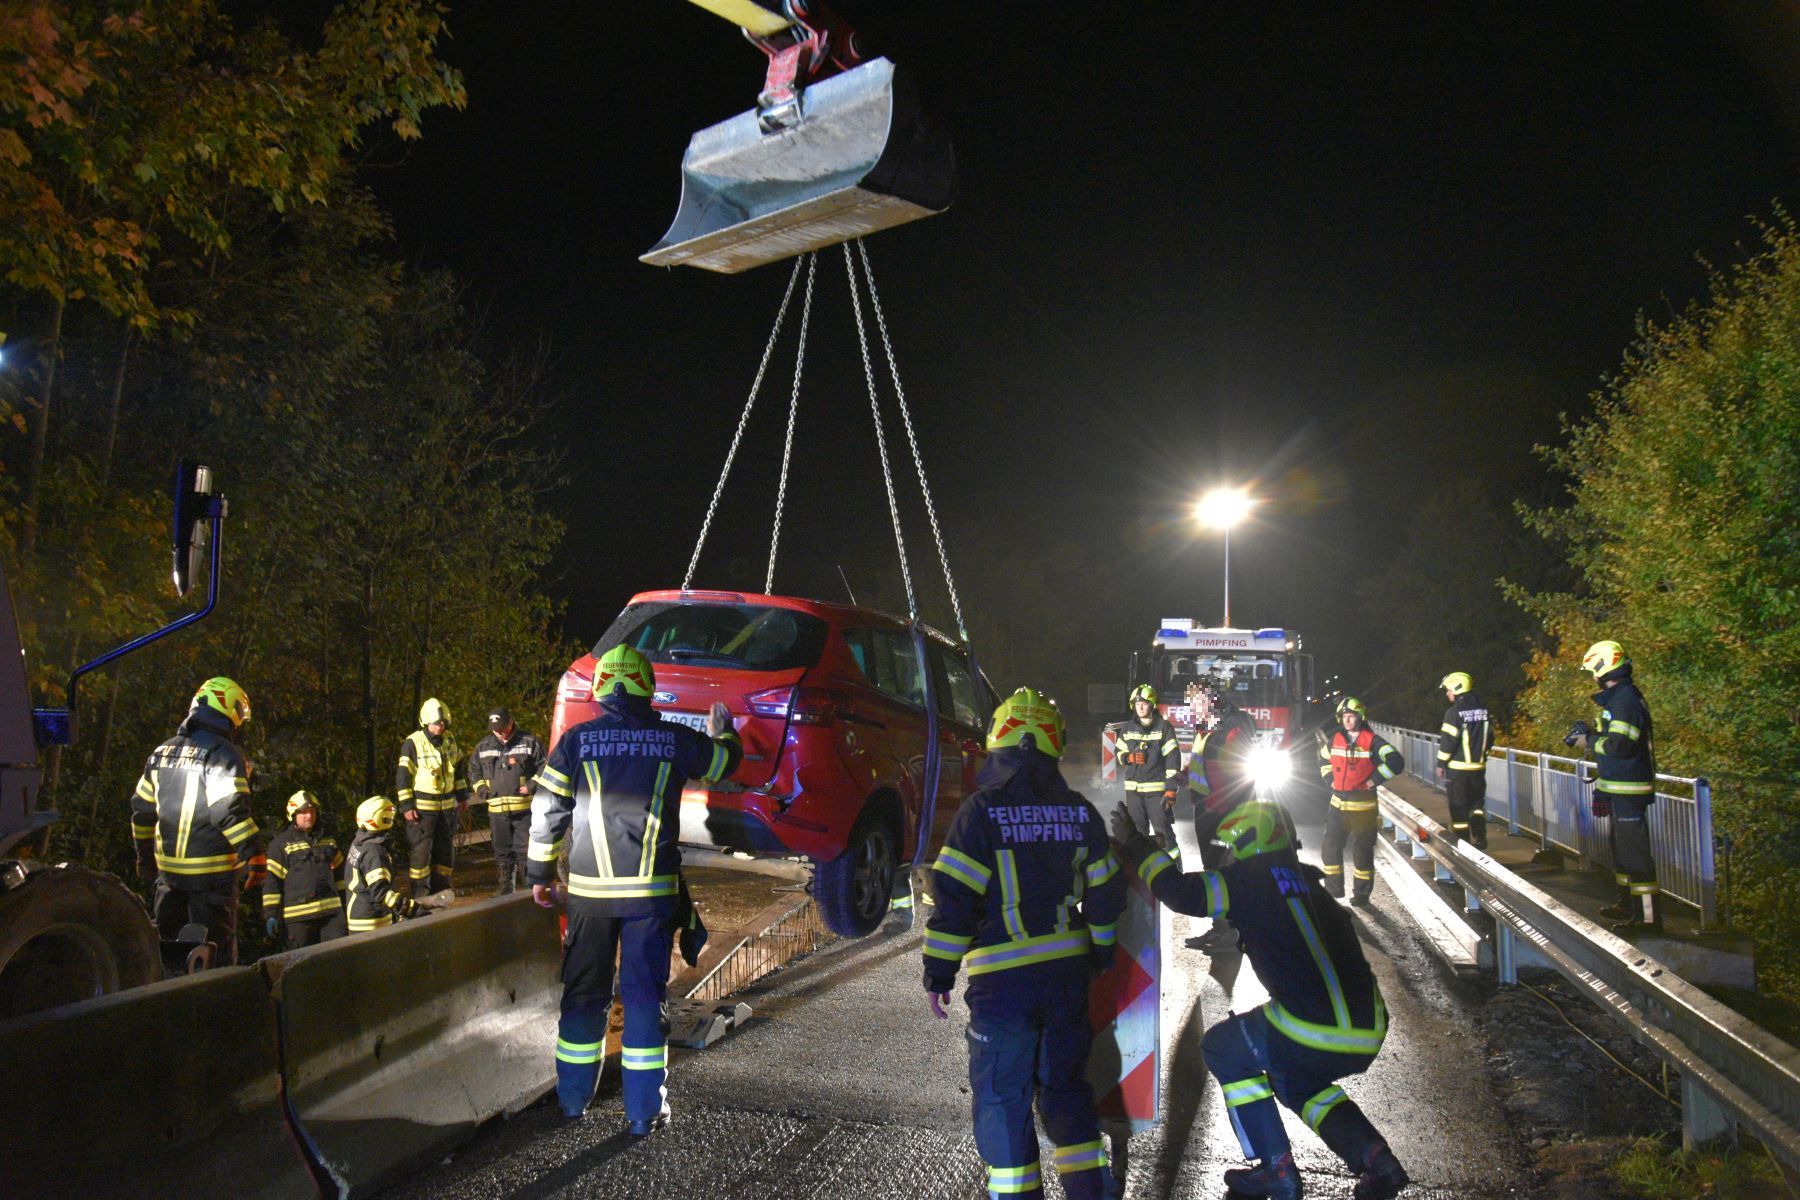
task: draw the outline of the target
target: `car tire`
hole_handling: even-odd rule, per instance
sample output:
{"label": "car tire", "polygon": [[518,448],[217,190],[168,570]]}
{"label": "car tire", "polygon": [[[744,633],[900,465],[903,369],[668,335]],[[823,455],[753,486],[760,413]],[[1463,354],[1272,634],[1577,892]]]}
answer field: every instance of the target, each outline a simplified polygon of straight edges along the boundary
{"label": "car tire", "polygon": [[893,882],[900,867],[900,831],[891,814],[867,810],[853,831],[844,852],[836,859],[817,865],[812,890],[826,928],[842,937],[863,938],[874,932],[886,917],[891,903]]}
{"label": "car tire", "polygon": [[159,938],[142,901],[113,876],[75,866],[34,866],[13,886],[0,890],[0,1018],[7,1018],[154,982],[162,978]]}

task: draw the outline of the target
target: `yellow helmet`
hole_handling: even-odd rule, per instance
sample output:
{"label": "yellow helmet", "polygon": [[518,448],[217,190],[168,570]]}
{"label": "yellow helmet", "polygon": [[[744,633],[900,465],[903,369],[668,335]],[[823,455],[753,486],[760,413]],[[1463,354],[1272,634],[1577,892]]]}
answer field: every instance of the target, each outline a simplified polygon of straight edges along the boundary
{"label": "yellow helmet", "polygon": [[1453,672],[1443,677],[1438,687],[1450,691],[1452,695],[1462,695],[1468,693],[1472,688],[1472,678],[1467,672]]}
{"label": "yellow helmet", "polygon": [[1023,686],[1001,703],[995,711],[986,741],[989,751],[1026,744],[1023,740],[1029,735],[1037,749],[1054,758],[1061,758],[1064,751],[1066,729],[1064,720],[1054,702],[1033,688]]}
{"label": "yellow helmet", "polygon": [[1588,648],[1582,659],[1583,668],[1593,674],[1597,679],[1617,668],[1626,658],[1623,648],[1618,642],[1611,640],[1604,640],[1595,643]]}
{"label": "yellow helmet", "polygon": [[418,714],[420,727],[440,722],[448,726],[451,720],[451,714],[447,707],[438,699],[434,697],[423,701]]}
{"label": "yellow helmet", "polygon": [[358,827],[366,830],[385,831],[392,828],[396,814],[396,808],[393,802],[383,796],[372,796],[365,800],[358,806],[356,817]]}
{"label": "yellow helmet", "polygon": [[1235,860],[1241,861],[1257,855],[1289,849],[1294,843],[1290,820],[1286,812],[1280,805],[1267,801],[1252,801],[1238,806],[1227,814],[1218,827],[1213,840],[1225,846]]}
{"label": "yellow helmet", "polygon": [[1156,689],[1148,684],[1140,684],[1132,690],[1128,698],[1128,704],[1133,707],[1140,700],[1147,701],[1153,706],[1158,703],[1159,695]]}
{"label": "yellow helmet", "polygon": [[628,645],[620,644],[605,653],[598,662],[593,683],[593,693],[596,698],[603,698],[621,686],[627,694],[647,698],[651,697],[655,684],[653,667],[645,656]]}
{"label": "yellow helmet", "polygon": [[201,684],[193,699],[190,708],[207,707],[227,717],[234,727],[241,727],[251,719],[251,706],[246,693],[236,682],[226,676],[215,676]]}
{"label": "yellow helmet", "polygon": [[1340,718],[1345,711],[1354,711],[1362,721],[1367,721],[1367,712],[1366,705],[1358,698],[1351,696],[1346,696],[1337,703],[1335,711]]}
{"label": "yellow helmet", "polygon": [[286,802],[286,815],[291,820],[299,810],[309,807],[317,811],[322,807],[317,799],[309,790],[299,790],[292,794]]}

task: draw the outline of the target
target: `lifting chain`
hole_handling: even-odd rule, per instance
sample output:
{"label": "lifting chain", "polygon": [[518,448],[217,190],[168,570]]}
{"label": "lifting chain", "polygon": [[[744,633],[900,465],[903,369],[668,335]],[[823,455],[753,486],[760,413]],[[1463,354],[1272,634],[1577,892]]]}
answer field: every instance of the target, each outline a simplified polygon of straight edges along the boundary
{"label": "lifting chain", "polygon": [[796,260],[745,406],[740,416],[722,471],[711,498],[699,536],[682,582],[682,590],[689,590],[703,548],[771,358],[804,261],[812,259],[810,254]]}
{"label": "lifting chain", "polygon": [[938,518],[927,478],[892,346],[872,272],[869,257],[863,239],[857,238],[856,244],[869,292],[870,300],[895,390],[897,403],[909,444],[930,525],[942,568],[960,639],[966,646],[970,641]]}
{"label": "lifting chain", "polygon": [[796,425],[798,398],[806,354],[817,254],[810,253],[804,256],[807,262],[806,284],[800,321],[799,336],[780,474],[768,565],[764,593],[772,595],[778,547]]}
{"label": "lifting chain", "polygon": [[855,263],[849,244],[844,243],[844,254],[861,354],[874,423],[887,499],[899,556],[910,619],[916,622],[918,618],[917,601],[905,546],[901,520],[883,425],[868,337],[863,314]]}

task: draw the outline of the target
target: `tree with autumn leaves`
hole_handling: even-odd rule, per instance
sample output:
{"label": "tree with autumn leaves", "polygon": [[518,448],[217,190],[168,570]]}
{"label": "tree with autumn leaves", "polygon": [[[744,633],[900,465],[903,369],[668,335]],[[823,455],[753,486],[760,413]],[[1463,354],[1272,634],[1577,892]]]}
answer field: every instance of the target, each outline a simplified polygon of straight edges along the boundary
{"label": "tree with autumn leaves", "polygon": [[118,869],[129,863],[123,805],[147,750],[171,731],[199,679],[222,672],[239,678],[256,706],[249,737],[262,824],[279,823],[282,797],[303,786],[327,795],[341,816],[391,777],[390,755],[425,693],[441,696],[464,723],[495,702],[542,716],[568,650],[555,633],[557,611],[539,584],[561,533],[541,503],[556,474],[533,432],[545,409],[537,363],[476,345],[454,281],[397,262],[387,220],[356,176],[357,161],[382,143],[421,137],[431,110],[463,106],[463,81],[436,53],[446,33],[440,6],[403,0],[346,0],[298,45],[270,24],[239,25],[213,0],[27,0],[0,13],[0,416],[0,536],[39,702],[57,702],[70,666],[183,610],[167,588],[167,491],[179,458],[211,464],[229,501],[221,608],[209,621],[108,668],[82,693],[82,738],[60,765],[54,850]]}

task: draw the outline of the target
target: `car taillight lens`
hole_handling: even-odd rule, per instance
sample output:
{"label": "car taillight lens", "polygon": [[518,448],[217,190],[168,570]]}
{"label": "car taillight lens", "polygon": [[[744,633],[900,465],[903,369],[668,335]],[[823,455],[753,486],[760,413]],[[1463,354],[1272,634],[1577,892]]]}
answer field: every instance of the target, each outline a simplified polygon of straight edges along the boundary
{"label": "car taillight lens", "polygon": [[592,679],[571,667],[562,677],[558,685],[557,696],[558,702],[568,702],[589,703],[593,700]]}
{"label": "car taillight lens", "polygon": [[809,725],[830,725],[835,718],[838,705],[838,696],[829,690],[802,687],[794,689],[790,717],[791,723]]}
{"label": "car taillight lens", "polygon": [[752,713],[759,716],[781,718],[787,717],[795,688],[783,687],[756,693],[746,697],[746,703]]}

